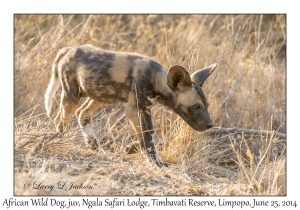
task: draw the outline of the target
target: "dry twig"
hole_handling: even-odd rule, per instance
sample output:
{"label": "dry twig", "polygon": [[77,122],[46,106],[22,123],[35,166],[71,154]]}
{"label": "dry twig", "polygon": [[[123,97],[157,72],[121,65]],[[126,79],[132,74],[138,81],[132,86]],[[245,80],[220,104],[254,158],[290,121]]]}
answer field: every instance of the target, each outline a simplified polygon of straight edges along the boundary
{"label": "dry twig", "polygon": [[253,134],[258,135],[268,135],[273,134],[278,137],[286,139],[286,134],[281,133],[273,131],[261,130],[253,130],[238,128],[228,128],[214,127],[216,128],[212,128],[210,131],[211,134],[222,134],[239,133]]}

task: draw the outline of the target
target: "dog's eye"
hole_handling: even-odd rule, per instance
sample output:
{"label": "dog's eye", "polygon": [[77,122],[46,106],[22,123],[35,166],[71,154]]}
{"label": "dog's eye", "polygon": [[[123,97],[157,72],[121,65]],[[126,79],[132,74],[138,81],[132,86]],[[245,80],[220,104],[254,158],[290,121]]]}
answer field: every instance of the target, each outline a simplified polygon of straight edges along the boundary
{"label": "dog's eye", "polygon": [[196,110],[200,109],[200,105],[199,104],[195,104],[191,106],[193,107],[192,108]]}

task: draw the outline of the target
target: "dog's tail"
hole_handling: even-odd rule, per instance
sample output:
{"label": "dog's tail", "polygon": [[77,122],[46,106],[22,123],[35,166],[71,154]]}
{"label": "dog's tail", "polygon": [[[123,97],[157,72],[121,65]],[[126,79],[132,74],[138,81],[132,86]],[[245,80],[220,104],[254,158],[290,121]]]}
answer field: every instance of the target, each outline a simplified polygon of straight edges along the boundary
{"label": "dog's tail", "polygon": [[51,79],[46,92],[44,96],[45,102],[45,107],[48,117],[50,117],[51,110],[52,106],[52,101],[57,91],[61,86],[61,85],[58,72],[58,65],[61,59],[68,53],[71,48],[72,47],[66,47],[68,48],[64,48],[59,51],[56,57],[52,67],[52,72]]}
{"label": "dog's tail", "polygon": [[[44,97],[45,99],[45,106],[48,117],[50,117],[50,114],[52,106],[52,101],[55,95],[55,94],[60,87],[61,85],[58,76],[58,74],[52,73],[51,79],[46,92]],[[53,69],[56,68],[56,65],[53,65]]]}

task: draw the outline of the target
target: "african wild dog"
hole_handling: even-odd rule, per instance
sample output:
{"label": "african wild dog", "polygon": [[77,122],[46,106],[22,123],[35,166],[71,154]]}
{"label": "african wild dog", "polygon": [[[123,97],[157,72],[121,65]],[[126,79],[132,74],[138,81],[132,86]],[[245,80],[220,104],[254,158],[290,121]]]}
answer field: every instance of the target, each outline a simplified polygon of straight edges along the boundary
{"label": "african wild dog", "polygon": [[[66,123],[70,120],[72,114],[76,109],[75,113],[85,141],[92,149],[98,148],[97,138],[89,124],[90,123],[93,112],[103,104],[107,104],[119,102],[126,102],[125,109],[125,114],[130,120],[139,136],[141,148],[144,151],[160,166],[167,166],[158,155],[154,146],[153,133],[154,133],[150,109],[156,101],[172,109],[176,113],[189,125],[194,129],[198,131],[204,131],[214,126],[207,110],[208,104],[201,88],[203,83],[210,74],[216,68],[217,64],[211,65],[190,75],[185,68],[179,65],[173,66],[168,70],[156,62],[144,56],[138,54],[109,51],[97,48],[91,45],[85,45],[74,47],[67,47],[60,50],[55,59],[52,69],[52,76],[47,90],[45,94],[45,106],[49,117],[52,105],[52,100],[59,87],[62,86],[60,110],[54,120],[58,132],[62,132]],[[81,107],[77,108],[79,101],[84,96],[86,100]]]}

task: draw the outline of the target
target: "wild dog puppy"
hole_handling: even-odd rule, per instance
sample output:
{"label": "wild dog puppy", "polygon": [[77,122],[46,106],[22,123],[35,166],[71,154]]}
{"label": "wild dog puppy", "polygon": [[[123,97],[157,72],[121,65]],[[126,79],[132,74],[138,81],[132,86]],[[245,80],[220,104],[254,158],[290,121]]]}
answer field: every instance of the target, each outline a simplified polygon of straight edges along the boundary
{"label": "wild dog puppy", "polygon": [[[62,87],[60,106],[60,110],[54,120],[58,132],[62,132],[74,110],[85,141],[93,149],[98,148],[97,138],[92,129],[90,123],[93,112],[103,104],[108,104],[120,102],[125,102],[125,114],[130,120],[139,136],[142,151],[146,152],[155,162],[159,166],[168,166],[161,159],[155,149],[153,135],[154,133],[150,108],[157,102],[167,106],[180,116],[189,125],[194,129],[198,131],[203,131],[213,127],[213,123],[207,111],[208,104],[201,88],[205,80],[213,71],[218,64],[211,65],[190,75],[185,68],[179,65],[173,66],[168,70],[156,62],[144,56],[138,54],[119,52],[113,52],[97,48],[91,45],[84,45],[75,47],[67,47],[60,50],[57,55],[53,64],[52,71],[52,76],[45,95],[45,107],[49,117],[52,105],[52,100],[60,86]],[[79,99],[85,97],[86,101],[78,108]]]}

